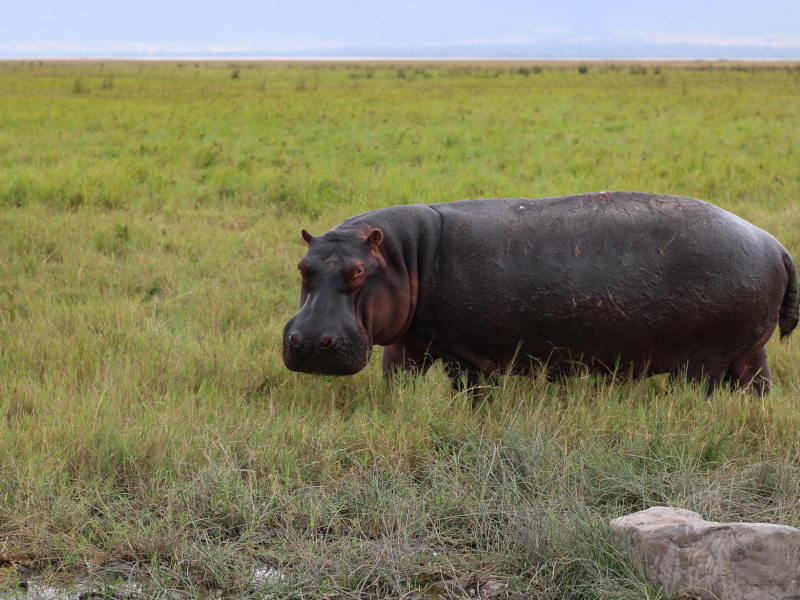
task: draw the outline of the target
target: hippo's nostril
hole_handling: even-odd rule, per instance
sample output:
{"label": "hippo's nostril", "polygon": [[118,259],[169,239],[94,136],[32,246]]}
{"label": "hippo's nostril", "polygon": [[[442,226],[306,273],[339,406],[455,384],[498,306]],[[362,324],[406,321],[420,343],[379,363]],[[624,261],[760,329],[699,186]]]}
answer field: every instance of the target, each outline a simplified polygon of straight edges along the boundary
{"label": "hippo's nostril", "polygon": [[296,348],[300,345],[300,341],[297,336],[296,334],[291,334],[288,339],[288,341],[291,346]]}
{"label": "hippo's nostril", "polygon": [[321,338],[320,343],[323,348],[329,348],[333,346],[334,344],[334,340],[332,336],[329,335],[325,335]]}

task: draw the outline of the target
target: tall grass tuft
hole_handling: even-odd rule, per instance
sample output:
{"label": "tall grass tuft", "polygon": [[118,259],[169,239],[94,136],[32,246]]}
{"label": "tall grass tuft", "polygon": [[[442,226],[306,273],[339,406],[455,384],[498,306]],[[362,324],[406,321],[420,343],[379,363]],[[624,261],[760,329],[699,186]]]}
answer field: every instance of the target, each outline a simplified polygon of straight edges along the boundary
{"label": "tall grass tuft", "polygon": [[79,76],[74,79],[71,91],[71,93],[77,95],[85,93],[89,90],[88,89],[82,77]]}

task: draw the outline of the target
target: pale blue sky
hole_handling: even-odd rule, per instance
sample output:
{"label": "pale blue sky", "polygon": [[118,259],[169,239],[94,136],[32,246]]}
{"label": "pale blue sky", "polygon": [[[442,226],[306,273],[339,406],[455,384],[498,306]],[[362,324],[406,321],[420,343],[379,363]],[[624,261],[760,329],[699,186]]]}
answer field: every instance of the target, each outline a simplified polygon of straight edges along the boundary
{"label": "pale blue sky", "polygon": [[612,42],[684,43],[717,46],[749,46],[800,47],[800,0],[728,1],[681,0],[652,2],[641,0],[533,0],[462,0],[385,2],[364,0],[298,0],[285,2],[242,0],[189,1],[147,0],[120,2],[109,0],[0,0],[0,51],[13,54],[106,52],[125,51],[146,52],[270,51],[277,52],[369,46],[419,47],[460,44],[563,44]]}

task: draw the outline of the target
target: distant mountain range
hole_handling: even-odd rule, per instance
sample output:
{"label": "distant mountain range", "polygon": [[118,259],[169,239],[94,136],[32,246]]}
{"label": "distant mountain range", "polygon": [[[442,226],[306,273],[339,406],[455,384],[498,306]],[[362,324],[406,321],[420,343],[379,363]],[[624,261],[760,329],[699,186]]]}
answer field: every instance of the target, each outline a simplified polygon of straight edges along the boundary
{"label": "distant mountain range", "polygon": [[430,58],[441,59],[471,58],[476,59],[526,59],[587,60],[610,59],[624,60],[639,59],[682,59],[735,60],[739,59],[778,60],[800,60],[800,45],[770,45],[708,44],[684,42],[664,43],[641,41],[628,42],[603,40],[566,42],[552,40],[548,41],[512,43],[480,43],[412,45],[361,45],[285,50],[263,49],[251,44],[246,49],[194,46],[190,49],[161,45],[133,45],[117,44],[102,48],[83,48],[78,45],[42,44],[16,47],[0,46],[0,58],[147,58],[154,59],[207,57],[228,59],[279,58],[317,58],[334,59],[345,58],[416,59]]}

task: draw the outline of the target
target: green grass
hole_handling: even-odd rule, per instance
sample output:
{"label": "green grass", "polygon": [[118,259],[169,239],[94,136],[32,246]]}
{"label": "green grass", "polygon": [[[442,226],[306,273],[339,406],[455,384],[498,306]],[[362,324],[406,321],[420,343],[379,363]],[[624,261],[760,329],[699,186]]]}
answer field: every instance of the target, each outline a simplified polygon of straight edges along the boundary
{"label": "green grass", "polygon": [[[408,63],[345,64],[4,62],[0,75],[0,586],[16,584],[7,561],[26,564],[53,581],[136,579],[152,594],[263,596],[269,587],[280,598],[467,598],[470,579],[497,590],[491,597],[627,600],[660,598],[615,554],[606,537],[609,518],[656,504],[681,505],[712,519],[773,521],[800,526],[800,341],[769,344],[776,388],[766,400],[723,391],[708,399],[697,386],[654,379],[620,384],[587,376],[556,385],[543,379],[506,378],[477,411],[466,396],[452,393],[442,370],[387,388],[375,363],[354,378],[318,378],[289,373],[280,362],[281,327],[297,306],[301,226],[318,234],[357,212],[399,203],[436,202],[479,196],[546,196],[607,189],[630,189],[696,196],[717,203],[769,230],[800,258],[800,69],[795,65],[663,65],[646,69],[616,64]],[[253,568],[282,564],[284,580],[253,584]]]}

